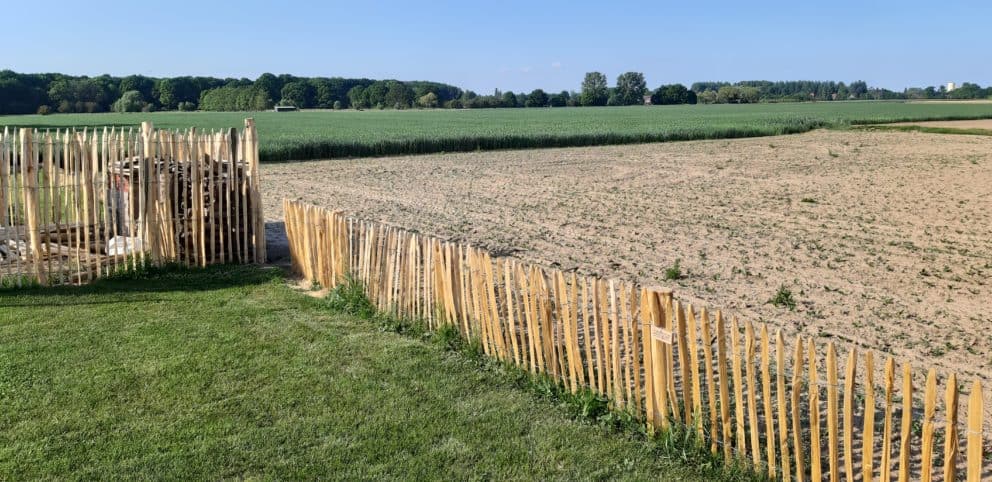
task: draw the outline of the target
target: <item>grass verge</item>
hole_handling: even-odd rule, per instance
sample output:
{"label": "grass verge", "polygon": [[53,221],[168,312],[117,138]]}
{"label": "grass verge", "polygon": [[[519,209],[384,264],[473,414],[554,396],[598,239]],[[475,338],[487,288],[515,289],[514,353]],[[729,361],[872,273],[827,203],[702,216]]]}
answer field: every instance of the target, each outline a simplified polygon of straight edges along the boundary
{"label": "grass verge", "polygon": [[282,479],[588,479],[675,480],[747,479],[748,474],[726,472],[711,461],[680,456],[678,440],[670,440],[671,449],[627,428],[624,421],[606,422],[601,400],[588,400],[580,412],[551,384],[542,392],[507,368],[475,356],[451,333],[418,333],[415,323],[373,323],[349,313],[363,313],[360,300],[352,308],[335,301],[302,296],[288,287],[278,270],[224,266],[200,270],[144,270],[78,287],[34,288],[0,291],[0,480],[135,478],[196,479],[247,478]]}
{"label": "grass verge", "polygon": [[574,393],[548,375],[531,373],[524,369],[486,356],[479,339],[465,340],[455,326],[445,325],[435,331],[427,330],[425,322],[398,318],[378,310],[366,296],[360,283],[351,278],[329,293],[326,299],[331,310],[345,313],[373,322],[381,331],[396,333],[431,344],[442,350],[460,356],[476,370],[497,377],[502,383],[532,394],[536,399],[554,406],[571,419],[594,426],[621,437],[639,441],[653,448],[659,459],[672,461],[686,467],[693,467],[708,480],[764,480],[744,464],[736,460],[727,466],[722,457],[709,451],[709,443],[701,440],[693,429],[676,425],[667,431],[651,434],[646,431],[645,424],[628,411],[616,409],[611,400],[586,388]]}

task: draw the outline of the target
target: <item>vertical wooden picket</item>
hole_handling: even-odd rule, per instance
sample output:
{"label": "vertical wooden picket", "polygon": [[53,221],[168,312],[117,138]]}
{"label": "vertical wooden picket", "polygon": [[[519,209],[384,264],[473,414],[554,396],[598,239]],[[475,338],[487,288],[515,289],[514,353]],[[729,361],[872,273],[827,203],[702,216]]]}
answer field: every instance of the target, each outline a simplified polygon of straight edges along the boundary
{"label": "vertical wooden picket", "polygon": [[781,464],[783,479],[788,480],[791,478],[791,470],[789,440],[789,430],[788,417],[786,405],[786,384],[785,343],[781,330],[777,330],[775,347],[776,353],[776,386],[779,432],[779,445],[781,456]]}
{"label": "vertical wooden picket", "polygon": [[663,327],[667,333],[665,342],[661,344],[661,352],[663,356],[667,382],[667,397],[671,408],[665,408],[666,414],[670,413],[673,421],[678,424],[682,424],[681,415],[679,408],[679,397],[676,391],[676,384],[674,347],[676,335],[676,331],[673,326],[675,319],[673,290],[669,288],[659,288],[658,293],[663,315]]}
{"label": "vertical wooden picket", "polygon": [[934,439],[934,420],[936,408],[936,399],[937,395],[936,382],[936,371],[931,368],[928,373],[926,380],[924,395],[924,412],[922,424],[922,434],[920,482],[930,482],[932,479],[932,462]]}
{"label": "vertical wooden picket", "polygon": [[741,361],[743,356],[740,349],[739,342],[739,327],[736,318],[733,318],[730,325],[731,345],[731,357],[733,377],[734,393],[735,420],[736,424],[736,447],[739,457],[743,458],[747,457],[745,415],[745,407],[743,387],[743,379]]}
{"label": "vertical wooden picket", "polygon": [[864,411],[862,437],[862,481],[871,481],[873,477],[875,418],[875,412],[876,408],[875,399],[874,370],[873,354],[870,350],[865,353],[865,386]]}
{"label": "vertical wooden picket", "polygon": [[844,442],[844,462],[846,481],[853,482],[855,477],[854,466],[854,457],[853,442],[855,437],[854,430],[854,416],[855,380],[857,372],[857,349],[852,347],[849,353],[846,365],[846,371],[844,380],[843,421],[844,426],[843,430]]}
{"label": "vertical wooden picket", "polygon": [[610,279],[608,283],[608,290],[611,326],[610,333],[611,349],[611,362],[613,385],[613,390],[610,394],[616,402],[622,402],[622,389],[623,385],[620,368],[620,325],[621,323],[617,306],[617,297],[615,280]]}
{"label": "vertical wooden picket", "polygon": [[759,467],[761,463],[760,432],[760,426],[757,415],[757,388],[755,372],[755,336],[753,326],[751,322],[747,322],[745,326],[745,371],[747,382],[747,411],[748,415],[747,430],[750,434],[750,441],[752,460],[755,467]]}
{"label": "vertical wooden picket", "polygon": [[717,351],[718,353],[717,364],[719,387],[721,419],[721,432],[724,457],[726,462],[730,463],[732,457],[731,424],[729,384],[727,368],[727,355],[726,328],[721,311],[717,311],[716,315],[717,335]]}
{"label": "vertical wooden picket", "polygon": [[957,455],[959,439],[957,426],[958,418],[958,389],[956,375],[952,372],[946,381],[945,404],[946,415],[945,420],[943,481],[952,481],[956,480],[956,468],[958,459]]}
{"label": "vertical wooden picket", "polygon": [[[656,421],[662,430],[667,430],[669,426],[669,398],[668,383],[669,375],[668,358],[666,357],[663,340],[655,334],[655,330],[664,330],[664,314],[662,308],[662,293],[652,292],[649,297],[649,307],[651,314],[652,328],[650,332],[652,357],[652,371],[654,375],[653,386],[656,403]],[[664,335],[666,339],[671,333]]]}
{"label": "vertical wooden picket", "polygon": [[[636,304],[634,297],[634,290],[625,284],[620,284],[620,290],[622,299],[620,304],[621,308],[621,317],[624,327],[624,379],[626,391],[626,400],[625,405],[629,412],[632,404],[635,412],[640,412],[639,403],[636,402],[634,394],[637,386],[632,377],[639,376],[636,371],[632,374],[633,364],[633,360],[635,356],[635,331],[636,323],[633,318],[633,314]],[[591,367],[591,363],[587,364]]]}
{"label": "vertical wooden picket", "polygon": [[775,413],[772,408],[773,404],[772,397],[772,388],[770,361],[770,347],[768,330],[766,326],[762,324],[760,333],[761,343],[760,355],[761,365],[763,413],[765,424],[765,446],[767,461],[767,466],[769,478],[775,478],[777,471],[776,460]]}
{"label": "vertical wooden picket", "polygon": [[808,373],[809,395],[810,452],[811,481],[817,481],[822,480],[821,453],[820,409],[819,396],[820,391],[818,378],[817,357],[814,342],[811,338],[808,343],[809,370]]}
{"label": "vertical wooden picket", "polygon": [[[687,306],[687,318],[684,314],[683,317],[687,323],[686,329],[687,333],[688,344],[687,348],[689,352],[688,369],[690,373],[692,393],[692,423],[696,428],[698,437],[702,443],[705,439],[704,426],[704,419],[702,407],[701,381],[699,374],[700,365],[699,360],[697,338],[697,323],[693,307],[691,304]],[[687,380],[683,383],[689,383]]]}
{"label": "vertical wooden picket", "polygon": [[795,473],[795,479],[799,482],[805,481],[805,457],[804,444],[802,428],[800,401],[803,380],[804,366],[804,347],[802,337],[797,337],[793,360],[793,373],[791,397],[793,442],[794,458],[796,468]]}
{"label": "vertical wooden picket", "polygon": [[675,331],[677,338],[677,345],[673,348],[678,351],[679,374],[681,383],[683,414],[682,419],[685,425],[690,426],[693,422],[694,413],[693,409],[694,403],[691,390],[691,384],[689,372],[689,356],[687,326],[687,322],[684,309],[681,303],[676,301],[673,304],[675,319]]}
{"label": "vertical wooden picket", "polygon": [[39,216],[41,209],[39,202],[38,183],[38,165],[35,153],[32,133],[30,129],[21,128],[20,133],[20,145],[21,149],[20,158],[22,169],[23,203],[30,245],[30,260],[36,281],[40,284],[47,284],[47,273],[43,270]]}
{"label": "vertical wooden picket", "polygon": [[886,362],[884,373],[885,379],[885,400],[883,416],[883,433],[881,453],[880,479],[883,481],[891,481],[891,475],[892,428],[892,412],[894,381],[895,362],[891,357]]}
{"label": "vertical wooden picket", "polygon": [[981,382],[975,379],[968,400],[967,441],[967,482],[980,482],[982,477],[982,469],[984,453],[982,447],[983,441],[982,434],[983,412],[983,395]]}
{"label": "vertical wooden picket", "polygon": [[909,363],[903,363],[903,386],[902,390],[903,404],[901,415],[901,427],[900,446],[899,469],[899,482],[907,482],[910,480],[910,463],[912,416],[912,403],[913,395],[911,369]]}
{"label": "vertical wooden picket", "polygon": [[700,311],[700,316],[699,320],[701,325],[702,341],[702,345],[704,357],[704,375],[706,386],[708,407],[709,411],[711,450],[712,453],[717,453],[718,449],[718,434],[720,434],[720,424],[718,412],[717,394],[718,390],[715,385],[714,368],[713,364],[714,359],[709,315],[704,306]]}
{"label": "vertical wooden picket", "polygon": [[829,470],[830,478],[831,482],[840,482],[839,469],[839,457],[838,452],[839,446],[838,411],[838,381],[836,355],[836,351],[833,343],[829,342],[827,346],[827,357],[826,361],[827,379],[827,419]]}
{"label": "vertical wooden picket", "polygon": [[254,119],[248,117],[245,121],[245,155],[249,178],[249,188],[251,204],[251,216],[253,223],[252,245],[254,249],[253,262],[260,264],[266,262],[266,251],[267,253],[264,218],[262,208],[262,199],[260,187],[259,170],[258,140]]}
{"label": "vertical wooden picket", "polygon": [[646,419],[649,432],[653,433],[656,422],[656,404],[654,388],[654,370],[652,334],[654,315],[650,293],[647,288],[642,288],[640,299],[640,319],[642,338],[642,348],[644,372],[644,403]]}

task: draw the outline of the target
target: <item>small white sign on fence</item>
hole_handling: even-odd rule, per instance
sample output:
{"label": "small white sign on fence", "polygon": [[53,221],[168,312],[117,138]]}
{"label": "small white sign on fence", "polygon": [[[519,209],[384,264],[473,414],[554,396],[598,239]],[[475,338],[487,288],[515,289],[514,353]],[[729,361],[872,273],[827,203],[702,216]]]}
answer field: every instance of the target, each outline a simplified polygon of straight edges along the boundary
{"label": "small white sign on fence", "polygon": [[669,345],[673,344],[674,340],[674,333],[671,331],[658,326],[652,326],[651,333],[653,339]]}

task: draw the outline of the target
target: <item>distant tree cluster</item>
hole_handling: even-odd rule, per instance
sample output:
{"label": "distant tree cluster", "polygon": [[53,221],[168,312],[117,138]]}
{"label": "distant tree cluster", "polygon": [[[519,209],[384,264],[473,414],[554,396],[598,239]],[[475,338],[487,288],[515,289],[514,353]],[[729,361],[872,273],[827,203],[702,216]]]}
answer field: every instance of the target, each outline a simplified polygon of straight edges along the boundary
{"label": "distant tree cluster", "polygon": [[913,87],[905,89],[903,93],[907,99],[958,99],[963,100],[992,98],[992,86],[983,88],[978,85],[973,83],[966,82],[951,91],[946,91],[946,86],[942,85],[938,87],[930,86],[923,88]]}
{"label": "distant tree cluster", "polygon": [[[263,110],[278,104],[293,105],[300,108],[347,108],[352,106],[352,99],[357,99],[359,108],[441,107],[445,102],[460,98],[463,92],[460,88],[442,83],[421,81],[403,82],[392,80],[379,81],[367,79],[329,78],[307,78],[266,73],[255,80],[247,79],[194,77],[155,78],[137,75],[118,77],[106,75],[97,77],[71,76],[60,74],[21,74],[5,69],[0,74],[0,114],[123,112],[164,110]],[[351,92],[356,87],[369,90],[369,97],[358,96]]]}
{"label": "distant tree cluster", "polygon": [[969,92],[970,97],[954,97],[940,89],[929,87],[925,89],[907,89],[902,93],[880,88],[870,88],[865,81],[860,80],[849,83],[828,81],[743,81],[735,83],[721,82],[695,82],[690,89],[695,92],[700,103],[737,103],[824,101],[841,100],[879,100],[925,98],[941,99],[946,98],[968,98],[977,99],[989,97],[992,91],[987,89]]}
{"label": "distant tree cluster", "polygon": [[267,92],[263,89],[255,85],[241,86],[232,85],[203,91],[201,94],[198,109],[206,111],[252,111],[272,109],[273,103]]}
{"label": "distant tree cluster", "polygon": [[107,75],[92,77],[57,74],[21,74],[4,69],[0,74],[0,114],[127,112],[166,110],[249,111],[270,109],[275,105],[291,105],[302,109],[519,108],[640,105],[649,102],[655,105],[709,103],[739,103],[873,99],[992,99],[992,88],[966,82],[950,92],[943,87],[908,88],[901,92],[869,87],[866,82],[788,81],[696,82],[689,89],[680,84],[663,85],[649,92],[643,72],[627,72],[620,74],[611,88],[604,73],[592,72],[585,74],[578,92],[562,91],[554,94],[538,88],[528,93],[495,90],[492,95],[483,95],[448,84],[426,81],[377,80],[362,78],[301,77],[264,73],[254,80],[229,78],[193,77],[154,78],[138,75],[115,77]]}
{"label": "distant tree cluster", "polygon": [[696,93],[681,84],[660,85],[651,95],[651,103],[654,105],[693,104],[697,104],[697,97]]}

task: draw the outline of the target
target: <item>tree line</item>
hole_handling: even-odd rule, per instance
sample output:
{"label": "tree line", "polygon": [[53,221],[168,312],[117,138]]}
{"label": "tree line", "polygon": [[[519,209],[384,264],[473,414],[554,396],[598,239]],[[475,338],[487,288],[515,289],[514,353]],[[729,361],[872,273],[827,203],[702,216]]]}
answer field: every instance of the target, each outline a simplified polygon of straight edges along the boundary
{"label": "tree line", "polygon": [[495,91],[487,96],[444,83],[427,81],[376,80],[367,78],[303,77],[265,73],[254,79],[181,76],[169,78],[156,78],[138,75],[119,77],[104,75],[94,77],[65,75],[56,73],[23,74],[4,69],[0,74],[0,114],[127,112],[165,110],[254,111],[271,109],[275,105],[290,105],[300,108],[336,109],[485,108],[605,106],[649,104],[658,105],[708,103],[740,103],[866,99],[992,99],[992,88],[966,82],[950,92],[944,87],[907,88],[902,92],[870,87],[862,80],[849,83],[829,81],[785,81],[697,82],[688,87],[681,84],[666,84],[650,90],[641,72],[626,72],[619,75],[612,86],[605,75],[599,72],[586,73],[578,91],[565,90],[552,94],[538,88],[530,92]]}

